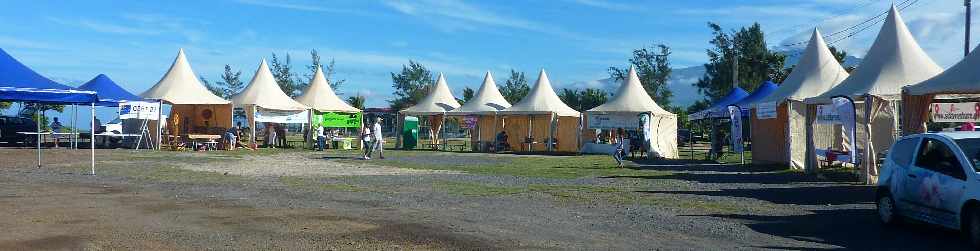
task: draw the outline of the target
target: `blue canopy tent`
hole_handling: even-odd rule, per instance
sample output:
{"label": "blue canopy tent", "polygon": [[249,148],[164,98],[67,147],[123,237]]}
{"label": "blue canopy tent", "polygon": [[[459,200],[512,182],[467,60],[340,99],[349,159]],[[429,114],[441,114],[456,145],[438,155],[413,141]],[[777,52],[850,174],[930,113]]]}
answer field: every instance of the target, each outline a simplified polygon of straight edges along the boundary
{"label": "blue canopy tent", "polygon": [[98,102],[96,102],[96,106],[116,107],[120,103],[128,101],[138,101],[144,99],[127,91],[120,86],[104,74],[99,74],[99,75],[77,88],[80,90],[90,91],[98,93]]}
{"label": "blue canopy tent", "polygon": [[774,92],[778,87],[778,85],[772,82],[767,80],[748,96],[733,104],[743,109],[743,111],[748,109],[753,104],[764,99]]}
{"label": "blue canopy tent", "polygon": [[[77,90],[65,85],[60,84],[42,76],[21,63],[0,48],[0,101],[27,102],[34,103],[57,104],[76,104],[85,103],[93,105],[92,116],[94,121],[94,104],[99,100],[95,92]],[[40,123],[38,123],[37,139],[38,167],[41,167],[40,133]],[[94,174],[94,146],[92,148],[92,174]],[[94,145],[94,139],[91,143]]]}
{"label": "blue canopy tent", "polygon": [[[122,103],[132,101],[140,101],[144,100],[143,98],[131,93],[123,88],[107,76],[104,74],[100,74],[77,88],[78,89],[97,92],[99,100],[96,104],[97,106],[108,107],[119,107]],[[140,146],[144,135],[142,134],[111,134],[111,136],[120,137],[139,137],[139,141],[136,142],[137,149]],[[143,126],[151,125],[145,120]],[[156,121],[160,121],[159,113]],[[105,136],[110,136],[110,134],[99,134]],[[157,100],[155,102],[159,103],[161,101]]]}
{"label": "blue canopy tent", "polygon": [[719,99],[707,109],[690,115],[688,120],[698,120],[710,118],[724,118],[728,116],[727,107],[730,105],[734,104],[748,96],[749,96],[749,93],[740,87],[736,87],[725,96]]}

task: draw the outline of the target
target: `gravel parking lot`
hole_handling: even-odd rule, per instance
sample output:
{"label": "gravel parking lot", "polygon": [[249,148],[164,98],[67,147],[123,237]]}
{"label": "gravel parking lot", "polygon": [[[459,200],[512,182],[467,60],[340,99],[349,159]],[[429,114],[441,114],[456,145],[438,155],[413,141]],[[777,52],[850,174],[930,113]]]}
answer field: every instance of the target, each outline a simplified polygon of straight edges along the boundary
{"label": "gravel parking lot", "polygon": [[789,171],[685,161],[635,162],[625,169],[613,168],[612,160],[602,156],[534,156],[388,151],[384,160],[356,160],[353,152],[317,152],[284,150],[190,153],[117,150],[99,150],[98,176],[87,175],[87,151],[47,150],[44,168],[34,168],[33,149],[0,149],[0,212],[0,227],[10,234],[0,235],[0,249],[267,249],[280,246],[289,249],[566,249],[582,250],[615,249],[715,250],[724,249],[923,249],[968,250],[958,232],[911,223],[895,228],[883,228],[875,220],[872,187],[852,184],[843,173],[831,173],[819,178]]}

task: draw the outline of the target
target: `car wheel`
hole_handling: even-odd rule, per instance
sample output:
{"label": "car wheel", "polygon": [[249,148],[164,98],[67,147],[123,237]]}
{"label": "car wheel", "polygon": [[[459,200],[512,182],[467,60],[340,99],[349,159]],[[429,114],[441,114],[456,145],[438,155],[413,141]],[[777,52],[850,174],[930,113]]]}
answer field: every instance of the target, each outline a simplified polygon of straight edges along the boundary
{"label": "car wheel", "polygon": [[969,210],[965,216],[967,217],[966,224],[962,230],[970,242],[974,247],[980,247],[980,213],[978,213],[978,209],[974,208]]}
{"label": "car wheel", "polygon": [[890,195],[891,194],[884,194],[879,196],[876,202],[877,212],[879,220],[882,224],[887,225],[895,225],[899,221],[899,217],[896,212],[897,212],[894,201]]}

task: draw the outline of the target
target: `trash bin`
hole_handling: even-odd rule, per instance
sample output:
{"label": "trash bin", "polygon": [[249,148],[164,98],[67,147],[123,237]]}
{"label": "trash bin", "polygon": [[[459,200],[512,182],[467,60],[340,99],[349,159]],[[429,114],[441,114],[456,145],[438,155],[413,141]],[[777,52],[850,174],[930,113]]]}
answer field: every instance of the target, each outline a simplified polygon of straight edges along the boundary
{"label": "trash bin", "polygon": [[415,149],[417,145],[418,141],[419,121],[418,117],[406,116],[404,120],[402,131],[402,143],[403,149]]}

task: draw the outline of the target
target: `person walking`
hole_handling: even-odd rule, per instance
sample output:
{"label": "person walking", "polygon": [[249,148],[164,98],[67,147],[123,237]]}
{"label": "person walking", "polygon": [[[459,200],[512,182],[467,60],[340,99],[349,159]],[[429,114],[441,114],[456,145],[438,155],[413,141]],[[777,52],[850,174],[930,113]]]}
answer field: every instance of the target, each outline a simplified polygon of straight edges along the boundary
{"label": "person walking", "polygon": [[241,122],[238,122],[236,125],[230,128],[226,131],[224,136],[226,141],[228,145],[227,145],[226,149],[231,150],[235,150],[239,137],[240,139]]}
{"label": "person walking", "polygon": [[368,157],[372,156],[374,151],[377,151],[380,159],[384,159],[383,152],[384,142],[384,138],[382,132],[381,121],[382,123],[382,118],[380,117],[376,117],[373,125],[372,130],[374,134],[374,144],[372,149],[372,153]]}
{"label": "person walking", "polygon": [[362,144],[361,144],[364,149],[363,150],[363,159],[367,160],[371,160],[370,159],[369,153],[370,154],[373,147],[372,140],[372,132],[371,128],[365,127],[364,127],[361,134]]}
{"label": "person walking", "polygon": [[54,148],[59,148],[59,135],[56,133],[60,133],[63,126],[59,121],[58,117],[53,117],[53,121],[49,126],[51,130],[52,134],[52,137],[54,141]]}
{"label": "person walking", "polygon": [[275,124],[270,123],[267,127],[267,132],[268,130],[267,137],[267,141],[266,143],[268,147],[272,148],[276,148],[277,138],[277,129]]}
{"label": "person walking", "polygon": [[624,136],[625,132],[623,128],[617,128],[617,133],[614,144],[615,144],[615,149],[613,153],[613,157],[617,163],[618,167],[623,167],[623,158],[625,138]]}
{"label": "person walking", "polygon": [[318,125],[315,132],[317,143],[317,151],[324,151],[325,147],[325,139],[324,128],[322,125]]}

